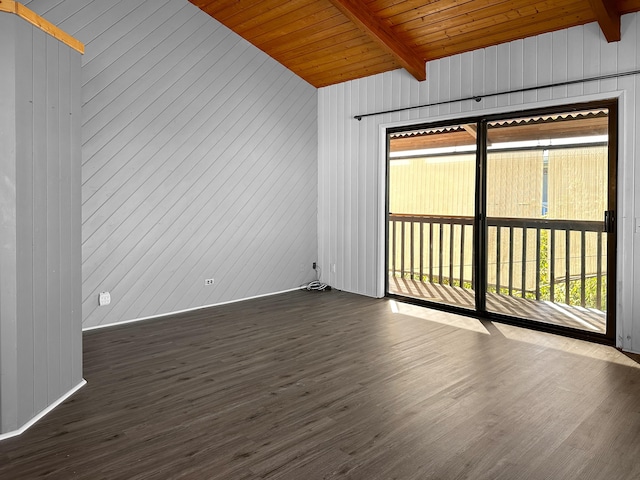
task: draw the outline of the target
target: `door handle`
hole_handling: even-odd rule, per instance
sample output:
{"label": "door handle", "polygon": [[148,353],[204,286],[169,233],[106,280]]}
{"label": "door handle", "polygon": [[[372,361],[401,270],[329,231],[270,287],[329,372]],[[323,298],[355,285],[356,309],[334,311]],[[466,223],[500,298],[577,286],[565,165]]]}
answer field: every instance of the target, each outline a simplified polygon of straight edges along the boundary
{"label": "door handle", "polygon": [[611,210],[608,210],[604,212],[604,232],[609,233],[614,233],[615,231],[615,211]]}

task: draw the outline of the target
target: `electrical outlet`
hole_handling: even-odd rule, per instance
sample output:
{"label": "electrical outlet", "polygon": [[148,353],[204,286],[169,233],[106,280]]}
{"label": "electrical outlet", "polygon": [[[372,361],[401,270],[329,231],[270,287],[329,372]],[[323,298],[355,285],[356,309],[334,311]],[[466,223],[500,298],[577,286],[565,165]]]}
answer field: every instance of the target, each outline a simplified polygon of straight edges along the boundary
{"label": "electrical outlet", "polygon": [[102,306],[109,305],[111,300],[110,293],[108,292],[103,292],[99,293],[99,306]]}
{"label": "electrical outlet", "polygon": [[212,278],[208,279],[205,279],[205,286],[209,286],[214,285],[214,279]]}

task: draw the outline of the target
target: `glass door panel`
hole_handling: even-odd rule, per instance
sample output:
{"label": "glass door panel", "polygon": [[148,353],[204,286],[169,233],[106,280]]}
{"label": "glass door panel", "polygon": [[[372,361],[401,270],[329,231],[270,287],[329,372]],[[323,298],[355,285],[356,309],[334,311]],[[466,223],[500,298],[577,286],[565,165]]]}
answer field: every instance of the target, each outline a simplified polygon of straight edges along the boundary
{"label": "glass door panel", "polygon": [[388,223],[388,293],[475,310],[475,273],[473,249],[476,171],[476,124],[440,126],[389,135],[389,160],[388,183],[389,200]]}
{"label": "glass door panel", "polygon": [[487,123],[486,164],[486,311],[602,334],[606,334],[607,244],[604,217],[609,208],[609,111],[605,108],[584,111],[559,113],[495,121]]}

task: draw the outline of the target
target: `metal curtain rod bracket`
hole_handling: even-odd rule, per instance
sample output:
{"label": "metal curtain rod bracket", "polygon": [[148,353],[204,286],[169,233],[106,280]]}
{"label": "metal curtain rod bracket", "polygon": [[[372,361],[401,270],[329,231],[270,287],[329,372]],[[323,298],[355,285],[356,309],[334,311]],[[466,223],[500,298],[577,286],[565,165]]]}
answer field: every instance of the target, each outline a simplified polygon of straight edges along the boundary
{"label": "metal curtain rod bracket", "polygon": [[486,98],[515,93],[522,93],[547,88],[566,86],[587,82],[603,80],[628,76],[636,75],[640,74],[640,70],[633,71],[603,75],[581,79],[554,83],[499,92],[480,95],[475,95],[457,99],[431,103],[408,107],[399,108],[377,112],[355,115],[353,118],[359,121],[366,117],[381,115],[389,113],[393,113],[410,110],[430,107],[471,100],[479,102]]}

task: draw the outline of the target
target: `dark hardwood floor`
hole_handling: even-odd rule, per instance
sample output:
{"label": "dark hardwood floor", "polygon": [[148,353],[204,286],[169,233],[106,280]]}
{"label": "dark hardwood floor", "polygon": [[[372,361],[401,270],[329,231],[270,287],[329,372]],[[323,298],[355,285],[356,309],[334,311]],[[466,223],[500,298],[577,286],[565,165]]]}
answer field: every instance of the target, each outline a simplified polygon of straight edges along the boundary
{"label": "dark hardwood floor", "polygon": [[0,442],[0,479],[305,479],[563,479],[640,479],[640,367],[637,357],[622,354],[613,348],[401,304],[338,292],[311,292],[301,291],[86,333],[84,337],[86,386],[21,436]]}

